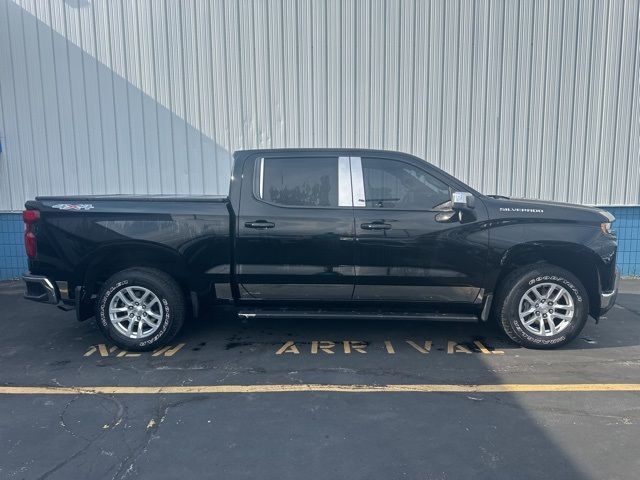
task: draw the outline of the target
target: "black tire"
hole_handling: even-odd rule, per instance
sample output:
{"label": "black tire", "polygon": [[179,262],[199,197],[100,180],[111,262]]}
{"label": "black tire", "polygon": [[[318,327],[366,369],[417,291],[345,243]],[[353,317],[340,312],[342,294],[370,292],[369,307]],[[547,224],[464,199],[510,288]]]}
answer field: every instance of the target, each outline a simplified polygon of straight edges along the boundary
{"label": "black tire", "polygon": [[[179,286],[173,278],[160,270],[149,268],[131,268],[119,272],[110,277],[102,286],[96,301],[96,318],[98,326],[107,339],[122,349],[129,351],[146,351],[153,350],[166,345],[177,335],[183,325],[186,313],[184,295]],[[109,306],[114,296],[127,287],[137,286],[145,288],[152,292],[160,301],[162,309],[159,324],[156,331],[146,337],[135,339],[130,338],[118,331],[111,321],[109,314]]]}
{"label": "black tire", "polygon": [[[565,345],[573,340],[583,329],[587,321],[589,309],[587,291],[580,281],[572,274],[566,270],[550,264],[535,264],[522,267],[510,273],[502,280],[498,289],[493,311],[498,324],[507,336],[517,343],[527,348],[544,349],[551,349]],[[564,288],[572,298],[574,307],[574,315],[570,322],[563,330],[556,334],[547,336],[534,334],[525,327],[519,315],[520,300],[531,287],[545,283],[554,283]]]}

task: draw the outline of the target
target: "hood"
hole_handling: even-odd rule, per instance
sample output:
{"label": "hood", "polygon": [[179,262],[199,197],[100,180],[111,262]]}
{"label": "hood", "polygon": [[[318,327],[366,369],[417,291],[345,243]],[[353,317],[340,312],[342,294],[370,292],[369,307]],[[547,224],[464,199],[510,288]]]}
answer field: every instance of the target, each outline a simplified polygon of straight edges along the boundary
{"label": "hood", "polygon": [[598,224],[605,222],[612,222],[616,219],[612,214],[599,208],[566,203],[526,199],[514,199],[506,197],[496,196],[487,197],[487,206],[493,218],[525,218],[545,220],[554,220],[591,223]]}

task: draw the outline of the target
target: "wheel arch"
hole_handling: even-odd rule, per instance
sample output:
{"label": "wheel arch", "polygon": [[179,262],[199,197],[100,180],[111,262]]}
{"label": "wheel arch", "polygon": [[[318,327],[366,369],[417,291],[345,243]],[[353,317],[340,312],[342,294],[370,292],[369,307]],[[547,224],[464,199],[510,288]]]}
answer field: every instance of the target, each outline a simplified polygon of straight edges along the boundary
{"label": "wheel arch", "polygon": [[166,246],[145,242],[124,242],[99,248],[81,262],[76,269],[75,274],[78,284],[83,285],[86,293],[90,295],[97,292],[100,284],[112,275],[128,268],[152,268],[160,270],[173,277],[183,290],[188,298],[188,292],[195,289],[194,280],[184,259],[178,252]]}
{"label": "wheel arch", "polygon": [[500,273],[496,283],[497,287],[506,276],[516,269],[523,266],[541,263],[548,263],[564,269],[576,276],[587,290],[589,303],[589,313],[597,318],[600,307],[600,271],[602,262],[596,253],[583,245],[567,242],[539,242],[518,245],[506,251],[500,259]]}

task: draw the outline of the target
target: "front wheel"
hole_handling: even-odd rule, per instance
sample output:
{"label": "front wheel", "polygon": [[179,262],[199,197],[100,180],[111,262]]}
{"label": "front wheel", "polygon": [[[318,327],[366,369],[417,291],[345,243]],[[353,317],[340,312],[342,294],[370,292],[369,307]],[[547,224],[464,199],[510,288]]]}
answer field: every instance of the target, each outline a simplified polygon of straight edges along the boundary
{"label": "front wheel", "polygon": [[127,351],[143,351],[152,350],[165,345],[174,338],[182,326],[185,315],[185,303],[184,296],[178,284],[167,274],[159,270],[148,268],[132,268],[115,273],[102,285],[96,304],[96,317],[98,325],[103,334],[117,346]]}
{"label": "front wheel", "polygon": [[582,330],[587,321],[589,309],[587,292],[581,282],[571,273],[557,266],[546,264],[539,264],[522,267],[511,273],[502,281],[496,297],[495,312],[499,324],[507,335],[518,344],[530,348],[549,349],[565,345],[574,339]]}

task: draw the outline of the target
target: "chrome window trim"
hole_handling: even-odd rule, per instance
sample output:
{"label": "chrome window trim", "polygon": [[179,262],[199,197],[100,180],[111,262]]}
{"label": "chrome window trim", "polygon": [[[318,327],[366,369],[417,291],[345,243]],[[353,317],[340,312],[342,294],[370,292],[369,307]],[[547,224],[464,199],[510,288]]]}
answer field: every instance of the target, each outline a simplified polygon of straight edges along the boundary
{"label": "chrome window trim", "polygon": [[366,207],[365,194],[363,175],[361,157],[351,157],[350,156],[352,189],[352,198],[353,206],[360,208]]}
{"label": "chrome window trim", "polygon": [[259,193],[260,199],[264,199],[263,193],[264,183],[264,157],[259,159],[259,163],[260,161],[259,168]]}
{"label": "chrome window trim", "polygon": [[353,199],[351,179],[350,157],[339,156],[338,159],[338,185],[339,193],[338,206],[343,207],[349,207],[353,206]]}

